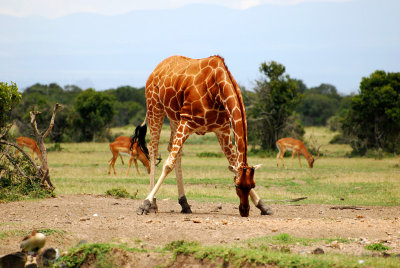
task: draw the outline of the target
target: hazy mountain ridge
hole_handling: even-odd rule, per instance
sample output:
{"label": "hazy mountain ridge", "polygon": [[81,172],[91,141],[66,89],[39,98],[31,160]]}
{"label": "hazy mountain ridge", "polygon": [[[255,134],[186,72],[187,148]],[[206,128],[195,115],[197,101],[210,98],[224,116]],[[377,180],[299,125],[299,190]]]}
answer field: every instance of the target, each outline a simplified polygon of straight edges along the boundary
{"label": "hazy mountain ridge", "polygon": [[[3,63],[0,67],[0,80],[5,81],[13,80],[24,87],[36,82],[57,82],[62,85],[80,80],[89,79],[93,81],[96,88],[101,89],[127,84],[134,86],[143,86],[149,74],[160,60],[174,54],[179,54],[197,58],[218,54],[222,55],[239,83],[248,85],[259,76],[258,69],[260,62],[275,60],[285,65],[290,76],[302,79],[309,86],[314,86],[322,82],[330,83],[336,85],[340,91],[355,91],[360,79],[376,69],[388,69],[384,64],[376,64],[392,57],[400,58],[400,26],[395,30],[389,26],[399,22],[396,13],[400,8],[400,1],[396,2],[397,10],[384,4],[377,5],[384,2],[370,0],[338,3],[312,3],[283,6],[264,5],[246,10],[237,10],[211,5],[190,5],[178,9],[147,11],[132,11],[125,14],[110,16],[85,13],[74,14],[55,19],[48,19],[34,16],[19,18],[0,15],[0,59]],[[383,12],[387,14],[383,19],[377,19],[377,14]]]}

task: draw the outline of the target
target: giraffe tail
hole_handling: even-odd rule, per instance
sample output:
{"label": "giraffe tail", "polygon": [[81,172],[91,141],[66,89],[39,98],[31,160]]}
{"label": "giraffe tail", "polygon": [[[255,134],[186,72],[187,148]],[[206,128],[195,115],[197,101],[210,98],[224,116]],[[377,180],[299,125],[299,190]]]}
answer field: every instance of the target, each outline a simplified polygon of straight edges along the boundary
{"label": "giraffe tail", "polygon": [[148,159],[149,159],[149,154],[145,139],[145,138],[147,131],[146,118],[145,121],[140,125],[139,125],[136,127],[134,135],[132,139],[131,148],[135,142],[138,142],[138,144],[141,149]]}

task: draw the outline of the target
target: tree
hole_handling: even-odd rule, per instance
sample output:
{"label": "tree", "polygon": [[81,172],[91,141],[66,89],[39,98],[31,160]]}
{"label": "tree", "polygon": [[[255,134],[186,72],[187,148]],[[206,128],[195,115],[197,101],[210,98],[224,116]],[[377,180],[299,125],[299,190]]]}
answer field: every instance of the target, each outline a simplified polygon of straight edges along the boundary
{"label": "tree", "polygon": [[338,111],[340,102],[342,97],[338,94],[336,89],[333,85],[327,84],[321,84],[320,86],[311,88],[305,91],[304,92],[303,99],[297,111],[300,115],[301,120],[304,125],[309,126],[313,126],[317,125],[319,126],[326,125],[329,118],[335,115]]}
{"label": "tree", "polygon": [[290,78],[285,72],[285,67],[274,61],[267,63],[262,63],[259,69],[266,77],[256,82],[255,93],[257,97],[255,99],[248,114],[248,125],[250,142],[259,144],[262,149],[275,150],[275,142],[280,138],[287,135],[298,137],[302,135],[302,128],[296,121],[293,114],[294,110],[301,100],[301,95],[298,90],[298,81]]}
{"label": "tree", "polygon": [[136,88],[128,86],[123,86],[116,89],[111,89],[104,92],[108,94],[115,97],[116,101],[116,115],[113,120],[113,126],[122,126],[130,124],[136,125],[138,120],[142,121],[145,116],[146,106],[145,91],[144,87],[140,88]]}
{"label": "tree", "polygon": [[9,121],[12,109],[21,101],[21,93],[18,92],[18,88],[16,84],[12,82],[9,86],[7,83],[1,82],[0,83],[0,130],[4,127],[5,127],[8,122]]}
{"label": "tree", "polygon": [[92,89],[87,89],[79,94],[76,99],[74,106],[77,114],[73,121],[74,121],[74,129],[79,135],[79,141],[92,141],[95,135],[103,137],[107,128],[111,123],[111,121],[115,113],[114,102],[115,104],[115,98],[103,92],[97,92]]}
{"label": "tree", "polygon": [[67,132],[72,129],[71,123],[69,119],[74,111],[72,109],[75,97],[83,90],[75,86],[65,86],[65,90],[55,83],[44,85],[37,83],[27,88],[26,88],[22,94],[22,100],[20,104],[13,109],[12,114],[13,118],[16,119],[16,124],[21,135],[30,137],[34,135],[33,131],[29,124],[30,120],[30,111],[42,111],[41,116],[36,118],[37,123],[39,130],[47,127],[52,115],[53,108],[56,103],[62,103],[64,108],[62,113],[56,116],[53,130],[48,136],[52,142],[72,141],[68,138],[71,134]]}
{"label": "tree", "polygon": [[309,89],[309,92],[313,94],[319,94],[328,96],[334,99],[340,100],[341,98],[340,94],[337,91],[336,87],[330,84],[321,83],[318,87],[314,87]]}
{"label": "tree", "polygon": [[360,86],[360,92],[351,99],[350,108],[343,121],[342,128],[344,134],[352,138],[351,145],[354,153],[363,154],[369,149],[381,149],[390,152],[400,152],[400,73],[387,73],[383,71],[376,71],[368,77],[363,77]]}
{"label": "tree", "polygon": [[[0,83],[0,106],[4,111],[2,111],[0,130],[0,199],[5,199],[12,200],[20,198],[21,195],[40,196],[51,194],[54,188],[50,180],[49,169],[47,163],[47,154],[43,139],[50,133],[53,126],[56,112],[61,106],[57,104],[54,110],[49,127],[46,132],[40,133],[37,127],[36,116],[41,112],[31,112],[31,124],[34,129],[36,137],[41,153],[41,167],[37,166],[31,157],[26,153],[16,144],[7,140],[7,134],[13,124],[4,127],[12,108],[20,101],[21,96],[15,83],[12,83],[10,87],[5,83]],[[14,154],[11,148],[15,148],[21,152],[26,157],[21,159]],[[43,193],[42,188],[45,189]]]}
{"label": "tree", "polygon": [[308,89],[304,82],[302,80],[298,79],[292,79],[295,80],[297,82],[298,86],[298,91],[301,93],[305,93]]}

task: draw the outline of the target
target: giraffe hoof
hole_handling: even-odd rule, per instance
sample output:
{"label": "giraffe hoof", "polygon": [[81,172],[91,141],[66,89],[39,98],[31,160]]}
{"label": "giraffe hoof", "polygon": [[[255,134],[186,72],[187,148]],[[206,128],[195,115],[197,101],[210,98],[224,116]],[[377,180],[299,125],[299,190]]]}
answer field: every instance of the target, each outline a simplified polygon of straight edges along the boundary
{"label": "giraffe hoof", "polygon": [[149,211],[154,211],[152,212],[157,213],[158,211],[158,207],[156,202],[156,198],[153,198]]}
{"label": "giraffe hoof", "polygon": [[272,215],[274,214],[273,210],[269,206],[265,205],[263,201],[260,199],[256,207],[261,210],[261,215]]}
{"label": "giraffe hoof", "polygon": [[191,214],[192,212],[190,206],[187,207],[183,208],[182,207],[181,213],[186,214]]}
{"label": "giraffe hoof", "polygon": [[181,213],[187,214],[191,214],[192,212],[189,204],[188,203],[185,195],[184,195],[178,199],[178,201],[182,208]]}
{"label": "giraffe hoof", "polygon": [[137,210],[137,214],[139,215],[143,215],[143,214],[147,215],[148,214],[150,210],[151,204],[149,200],[145,199],[143,202],[143,203]]}

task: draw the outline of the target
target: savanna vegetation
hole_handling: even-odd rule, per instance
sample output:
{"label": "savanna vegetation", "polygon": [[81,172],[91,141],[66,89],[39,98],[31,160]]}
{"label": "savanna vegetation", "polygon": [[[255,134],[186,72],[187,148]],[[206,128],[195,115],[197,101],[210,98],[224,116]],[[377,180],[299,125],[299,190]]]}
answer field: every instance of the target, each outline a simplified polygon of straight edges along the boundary
{"label": "savanna vegetation", "polygon": [[[267,202],[272,203],[291,198],[304,197],[303,204],[320,204],[370,206],[400,206],[399,161],[392,155],[400,153],[400,74],[377,71],[361,80],[360,93],[348,96],[340,95],[333,85],[323,84],[309,89],[301,80],[291,78],[279,62],[261,63],[260,71],[263,76],[252,90],[242,89],[248,118],[249,140],[252,146],[249,155],[249,164],[264,164],[256,174],[257,192]],[[52,181],[56,187],[54,194],[68,195],[82,193],[103,194],[120,198],[131,198],[144,199],[148,192],[148,175],[144,171],[140,174],[124,176],[126,166],[117,165],[118,176],[107,175],[108,163],[111,156],[108,144],[114,137],[122,135],[131,136],[135,125],[144,118],[145,110],[144,88],[121,87],[100,92],[69,85],[63,88],[56,84],[42,85],[36,84],[19,93],[16,85],[1,83],[1,111],[0,126],[2,135],[12,120],[16,120],[15,126],[2,139],[13,141],[18,135],[33,136],[29,116],[29,111],[41,111],[41,116],[37,120],[39,128],[45,128],[50,119],[52,107],[58,102],[63,104],[64,110],[57,114],[53,131],[46,140],[48,151],[48,164],[51,168]],[[227,169],[227,161],[221,153],[217,139],[212,133],[201,136],[192,136],[186,142],[183,151],[182,166],[185,179],[186,194],[190,199],[202,202],[237,202],[231,175]],[[338,266],[356,266],[351,256],[344,258],[336,256],[295,256],[286,252],[269,251],[262,242],[247,241],[241,245],[213,248],[178,240],[159,250],[176,254],[191,254],[197,258],[220,258],[239,266],[244,263],[299,267],[303,266],[330,267],[334,264]],[[276,169],[275,140],[286,136],[291,136],[304,140],[308,148],[317,143],[322,153],[312,169],[300,168],[296,159],[290,169]],[[12,201],[25,196],[32,198],[42,197],[40,193],[31,195],[26,193],[36,193],[28,178],[27,182],[15,180],[18,171],[10,167],[4,157],[0,156],[1,190],[19,187],[20,183],[27,185],[10,199],[8,194],[0,193],[0,198]],[[77,257],[93,250],[102,254],[109,252],[111,245],[86,245],[70,251],[76,253],[71,261],[65,256],[64,263],[78,261]],[[158,198],[176,199],[176,180],[172,173],[165,181],[158,194]],[[165,124],[160,142],[160,151],[164,160],[167,156],[166,150],[169,139],[169,127]],[[366,263],[371,266],[392,266],[392,260],[371,260]],[[119,250],[130,251],[142,250],[118,245]],[[5,145],[1,144],[1,152],[8,150]],[[106,256],[104,260],[107,265],[110,260]],[[384,247],[372,246],[372,250]],[[290,161],[287,157],[286,162],[290,167]],[[23,161],[23,156],[15,161]]]}
{"label": "savanna vegetation", "polygon": [[[254,149],[258,148],[264,151],[275,151],[275,140],[287,136],[303,139],[304,127],[315,126],[326,126],[339,134],[330,142],[350,144],[352,148],[352,155],[364,155],[371,151],[381,151],[400,154],[400,112],[399,73],[387,73],[383,71],[376,71],[368,77],[362,78],[359,94],[343,95],[338,92],[334,85],[324,84],[309,88],[301,80],[290,77],[286,72],[285,65],[272,61],[260,65],[261,78],[255,81],[255,87],[250,90],[242,87],[242,93],[246,107],[248,123],[248,138]],[[8,112],[8,116],[16,121],[18,128],[17,135],[32,136],[32,131],[29,125],[29,112],[33,110],[43,112],[38,121],[38,128],[44,127],[50,118],[52,108],[57,102],[63,105],[63,112],[58,114],[54,128],[48,139],[51,142],[111,141],[114,137],[110,132],[110,128],[128,125],[136,125],[143,120],[146,110],[144,89],[125,86],[99,92],[90,88],[85,90],[69,84],[63,88],[53,83],[48,85],[35,84],[23,90],[21,102]]]}
{"label": "savanna vegetation", "polygon": [[[275,155],[269,156],[250,153],[249,158],[250,165],[263,164],[262,168],[258,170],[256,180],[258,193],[265,199],[278,200],[305,196],[309,197],[302,203],[319,204],[369,205],[395,206],[400,204],[400,185],[398,160],[392,157],[383,160],[373,157],[345,157],[346,152],[351,150],[350,145],[334,144],[329,144],[329,140],[336,134],[325,127],[306,127],[305,141],[315,136],[322,145],[321,150],[324,155],[317,160],[313,169],[306,168],[305,160],[302,156],[303,169],[295,158],[292,168],[289,156],[285,159],[289,169],[277,169]],[[113,188],[124,188],[130,194],[138,192],[136,198],[144,199],[148,193],[149,179],[144,167],[140,164],[141,175],[132,172],[129,176],[125,176],[127,165],[121,165],[119,158],[116,167],[118,176],[111,176],[107,174],[109,160],[111,156],[107,143],[68,143],[62,144],[62,151],[49,152],[49,164],[52,168],[52,179],[57,186],[56,192],[62,194],[86,193],[103,194]],[[205,201],[237,202],[237,196],[233,189],[232,176],[227,168],[228,163],[223,154],[215,154],[221,150],[215,135],[207,134],[203,136],[193,135],[187,140],[183,149],[182,165],[185,181],[185,189],[192,200]],[[166,178],[158,194],[158,198],[176,198],[176,181],[174,173]],[[160,152],[163,159],[167,158],[168,153],[166,149],[169,141],[169,126],[163,126],[160,142]],[[133,127],[112,128],[111,133],[117,133],[128,136]],[[157,168],[156,175],[160,175],[161,169]]]}

